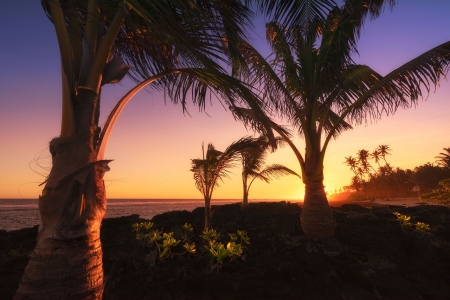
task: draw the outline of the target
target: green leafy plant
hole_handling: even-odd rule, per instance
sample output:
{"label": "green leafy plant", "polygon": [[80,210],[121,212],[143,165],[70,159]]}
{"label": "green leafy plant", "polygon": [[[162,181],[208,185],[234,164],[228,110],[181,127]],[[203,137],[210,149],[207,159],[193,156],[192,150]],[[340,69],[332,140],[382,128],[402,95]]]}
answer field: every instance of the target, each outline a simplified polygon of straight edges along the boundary
{"label": "green leafy plant", "polygon": [[205,247],[214,262],[211,266],[213,270],[216,266],[219,270],[227,260],[231,261],[237,257],[241,257],[246,244],[250,244],[250,240],[245,230],[239,230],[235,233],[230,233],[229,236],[230,241],[226,245],[218,241],[221,235],[213,229],[210,230],[206,230],[200,236],[205,242]]}
{"label": "green leafy plant", "polygon": [[411,221],[411,217],[410,216],[401,214],[397,212],[394,212],[394,215],[396,215],[399,222],[404,232],[404,228],[415,229],[411,232],[415,233],[421,237],[422,237],[427,234],[431,231],[430,225],[426,223],[420,222],[416,222],[414,225]]}
{"label": "green leafy plant", "polygon": [[[193,254],[196,253],[195,243],[189,241],[190,237],[189,238],[188,233],[193,231],[192,225],[187,223],[182,226],[184,234],[183,240],[179,240],[175,238],[173,232],[165,233],[156,229],[149,232],[148,231],[153,227],[153,223],[149,222],[145,222],[141,223],[137,223],[133,224],[133,230],[136,231],[136,239],[144,241],[147,245],[156,247],[158,254],[159,259],[163,260],[167,258],[171,258],[175,255]],[[184,251],[180,253],[173,252],[173,248],[177,247],[182,241],[184,242],[183,247]]]}
{"label": "green leafy plant", "polygon": [[422,237],[427,234],[431,231],[430,225],[422,222],[418,222],[414,224],[414,226],[415,228],[413,232],[418,234],[421,238]]}
{"label": "green leafy plant", "polygon": [[402,226],[402,229],[406,227],[409,228],[411,228],[413,225],[410,220],[411,218],[410,216],[404,215],[397,212],[393,212],[395,213],[393,214],[397,216],[397,220],[399,221],[401,226]]}

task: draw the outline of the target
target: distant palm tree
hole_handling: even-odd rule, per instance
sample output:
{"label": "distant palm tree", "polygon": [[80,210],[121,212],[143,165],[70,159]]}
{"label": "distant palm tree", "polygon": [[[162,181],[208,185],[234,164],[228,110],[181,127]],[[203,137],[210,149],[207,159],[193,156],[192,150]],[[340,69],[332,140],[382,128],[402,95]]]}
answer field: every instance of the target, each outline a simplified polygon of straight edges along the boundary
{"label": "distant palm tree", "polygon": [[358,157],[358,161],[363,173],[370,177],[372,176],[371,170],[375,172],[377,171],[372,167],[372,166],[369,161],[370,155],[369,151],[365,150],[366,149],[364,149],[358,150],[358,154],[357,152]]}
{"label": "distant palm tree", "polygon": [[444,148],[442,149],[446,152],[441,152],[440,155],[439,155],[435,157],[439,159],[436,161],[438,165],[444,168],[450,168],[450,147],[446,148]]}
{"label": "distant palm tree", "polygon": [[225,178],[229,177],[230,169],[235,166],[238,159],[238,154],[245,149],[252,149],[255,145],[252,138],[248,137],[244,137],[238,141],[231,144],[226,150],[222,152],[216,149],[213,144],[209,143],[205,153],[204,145],[202,145],[202,151],[203,157],[200,159],[191,159],[191,170],[194,174],[194,178],[196,187],[203,195],[205,203],[205,224],[204,229],[212,229],[211,219],[212,215],[211,208],[211,200],[214,189],[218,187],[220,182]]}
{"label": "distant palm tree", "polygon": [[[242,164],[243,197],[243,206],[247,206],[249,193],[250,188],[255,179],[261,179],[268,183],[269,183],[272,178],[278,178],[285,175],[294,175],[300,177],[296,172],[280,164],[274,164],[264,167],[265,158],[268,152],[271,148],[271,145],[265,136],[261,136],[252,140],[255,147],[249,148],[239,152],[240,159]],[[285,143],[283,138],[279,137],[277,140],[278,146]]]}
{"label": "distant palm tree", "polygon": [[353,171],[356,177],[360,176],[359,175],[358,168],[358,164],[359,166],[358,160],[351,156],[347,156],[349,157],[345,157],[345,164],[350,167],[351,171]]}
{"label": "distant palm tree", "polygon": [[370,157],[374,159],[375,163],[379,166],[377,167],[381,167],[380,162],[379,164],[380,160],[380,154],[378,150],[376,149],[374,150],[370,153]]}
{"label": "distant palm tree", "polygon": [[[336,7],[329,13],[327,21],[323,27],[318,27],[314,24],[286,27],[278,22],[267,23],[267,38],[274,52],[269,62],[249,45],[242,42],[241,48],[247,63],[247,69],[241,68],[241,77],[261,90],[261,96],[268,102],[274,103],[276,109],[305,140],[305,151],[303,155],[293,143],[289,143],[297,158],[302,170],[302,178],[305,185],[304,203],[301,215],[302,229],[308,238],[320,239],[333,236],[336,224],[329,205],[323,184],[324,176],[323,172],[325,154],[330,141],[338,137],[341,133],[366,120],[379,118],[384,113],[394,113],[399,106],[408,107],[417,103],[418,98],[422,96],[422,89],[429,90],[431,86],[437,85],[441,77],[448,72],[450,60],[450,42],[444,43],[422,54],[383,76],[368,66],[355,64],[351,55],[358,52],[356,47],[365,18],[369,14],[377,17],[386,3],[393,5],[394,1],[357,1],[347,0],[341,8]],[[251,118],[251,113],[244,109],[234,108],[234,113],[247,123]]]}
{"label": "distant palm tree", "polygon": [[390,152],[391,150],[389,146],[387,145],[379,145],[377,149],[374,151],[377,151],[380,157],[383,158],[384,161],[386,166],[390,171],[391,169],[391,167],[389,163],[387,162],[386,157],[386,156],[391,154]]}

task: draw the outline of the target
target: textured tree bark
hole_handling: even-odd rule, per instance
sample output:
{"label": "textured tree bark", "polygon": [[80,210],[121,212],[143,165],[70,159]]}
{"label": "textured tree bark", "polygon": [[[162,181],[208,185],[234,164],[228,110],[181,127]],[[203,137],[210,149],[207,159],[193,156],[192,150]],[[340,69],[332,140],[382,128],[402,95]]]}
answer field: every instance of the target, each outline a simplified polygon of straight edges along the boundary
{"label": "textured tree bark", "polygon": [[335,221],[325,193],[323,182],[309,182],[305,183],[305,193],[304,202],[300,219],[302,228],[307,238],[318,240],[331,237],[334,235],[334,230],[336,226],[336,222]]}
{"label": "textured tree bark", "polygon": [[56,138],[49,143],[53,166],[42,194],[39,200],[39,208],[41,216],[37,245],[32,254],[23,276],[18,290],[14,299],[101,299],[103,290],[103,280],[102,251],[100,239],[100,225],[105,214],[106,204],[105,189],[103,181],[103,173],[109,169],[107,165],[108,161],[95,161],[96,157],[85,141],[74,138]]}
{"label": "textured tree bark", "polygon": [[95,146],[98,139],[98,105],[99,97],[92,91],[81,87],[73,104],[74,110],[76,130],[76,136],[55,138],[50,143],[50,152],[52,156],[52,167],[45,186],[39,199],[39,209],[41,217],[37,244],[27,266],[14,299],[101,299],[104,286],[103,278],[102,251],[100,239],[100,226],[106,211],[106,197],[103,176],[109,169],[107,160],[97,161],[97,151]]}

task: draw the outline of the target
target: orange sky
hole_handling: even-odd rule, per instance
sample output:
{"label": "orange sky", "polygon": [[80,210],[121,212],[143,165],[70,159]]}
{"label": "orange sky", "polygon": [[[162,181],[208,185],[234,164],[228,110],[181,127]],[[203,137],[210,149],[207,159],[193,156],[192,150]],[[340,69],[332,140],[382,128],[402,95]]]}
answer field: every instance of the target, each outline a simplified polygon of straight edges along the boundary
{"label": "orange sky", "polygon": [[[58,135],[60,120],[60,85],[57,46],[52,27],[37,3],[26,7],[19,3],[9,3],[0,13],[0,35],[9,41],[0,51],[0,62],[3,67],[0,71],[0,137],[2,141],[0,149],[0,198],[37,198],[41,190],[38,184],[46,179],[31,170],[46,173],[36,163],[47,169],[50,165],[47,146],[50,139]],[[157,93],[140,92],[125,109],[112,133],[105,157],[115,159],[110,165],[111,171],[106,174],[107,194],[109,198],[201,198],[201,194],[196,190],[190,169],[190,159],[201,157],[201,144],[211,142],[220,150],[245,135],[251,134],[215,101],[207,109],[209,116],[191,106],[189,116],[183,116],[181,108],[170,103],[164,104],[163,97]],[[389,145],[393,154],[387,158],[394,167],[411,168],[434,160],[444,147],[450,147],[450,83],[444,80],[436,93],[432,92],[426,101],[421,101],[416,108],[398,111],[394,116],[384,116],[378,123],[363,125],[344,133],[339,139],[330,143],[325,162],[325,184],[328,192],[349,184],[352,174],[344,162],[344,156],[354,155],[358,149],[372,150],[381,144]],[[430,48],[449,40],[450,19],[447,14],[450,10],[450,2],[439,1],[432,7],[423,1],[400,1],[393,12],[387,11],[379,19],[367,23],[360,44],[360,55],[356,61],[370,65],[382,75]],[[300,180],[292,175],[270,183],[256,182],[250,192],[250,199],[299,199],[303,197],[303,185]],[[233,176],[225,181],[213,194],[213,198],[226,198],[239,199],[242,194],[240,168],[235,168]],[[103,121],[114,104],[131,86],[131,82],[126,80],[122,83],[103,89],[102,102]],[[297,162],[289,147],[268,156],[268,163],[281,163],[301,173]],[[298,138],[296,142],[300,150],[304,148],[302,140]],[[256,44],[263,47],[264,43],[255,39]],[[41,157],[29,165],[41,153]]]}

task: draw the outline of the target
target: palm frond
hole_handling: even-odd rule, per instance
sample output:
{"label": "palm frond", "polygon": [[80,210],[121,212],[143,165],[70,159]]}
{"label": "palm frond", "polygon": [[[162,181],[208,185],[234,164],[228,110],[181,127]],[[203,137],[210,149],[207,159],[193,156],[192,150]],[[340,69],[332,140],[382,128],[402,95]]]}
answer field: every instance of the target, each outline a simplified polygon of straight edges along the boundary
{"label": "palm frond", "polygon": [[258,173],[255,177],[256,178],[263,180],[268,183],[269,183],[272,178],[277,179],[278,179],[282,176],[289,175],[294,175],[300,178],[302,177],[294,171],[282,165],[277,164],[273,164],[268,166]]}
{"label": "palm frond", "polygon": [[285,24],[288,28],[294,25],[306,26],[309,24],[314,23],[316,27],[321,25],[325,19],[328,12],[335,4],[335,2],[331,0],[268,0],[264,1],[258,1],[257,5],[260,10],[270,18],[275,21]]}

